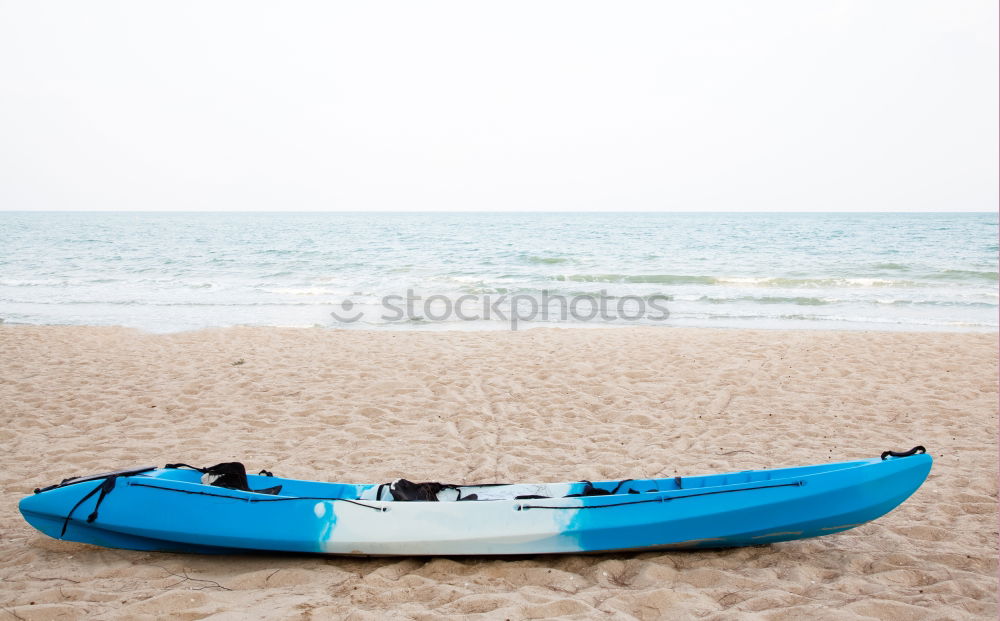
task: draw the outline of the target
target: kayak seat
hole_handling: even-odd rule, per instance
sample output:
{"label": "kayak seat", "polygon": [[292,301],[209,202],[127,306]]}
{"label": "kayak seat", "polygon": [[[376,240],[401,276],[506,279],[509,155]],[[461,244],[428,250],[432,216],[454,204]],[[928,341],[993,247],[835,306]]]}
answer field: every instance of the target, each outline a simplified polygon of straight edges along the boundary
{"label": "kayak seat", "polygon": [[[201,482],[206,485],[269,495],[279,495],[282,489],[282,485],[278,485],[256,490],[250,488],[245,467],[241,462],[227,462],[204,468],[199,468],[185,464],[167,464],[164,468],[189,468],[202,473]],[[267,476],[273,476],[269,471],[260,471]]]}

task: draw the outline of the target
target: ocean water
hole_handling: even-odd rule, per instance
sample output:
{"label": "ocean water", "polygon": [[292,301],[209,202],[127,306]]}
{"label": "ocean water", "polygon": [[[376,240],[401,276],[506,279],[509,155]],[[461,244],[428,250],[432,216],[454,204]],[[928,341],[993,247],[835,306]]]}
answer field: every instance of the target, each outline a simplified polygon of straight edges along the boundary
{"label": "ocean water", "polygon": [[[120,325],[158,332],[236,325],[319,326],[354,329],[500,329],[551,326],[667,325],[719,327],[990,331],[998,330],[998,215],[989,213],[934,214],[546,213],[56,213],[0,212],[0,316],[6,323]],[[590,313],[602,303],[612,312]],[[412,309],[402,308],[408,291]],[[454,312],[462,295],[461,317]]]}

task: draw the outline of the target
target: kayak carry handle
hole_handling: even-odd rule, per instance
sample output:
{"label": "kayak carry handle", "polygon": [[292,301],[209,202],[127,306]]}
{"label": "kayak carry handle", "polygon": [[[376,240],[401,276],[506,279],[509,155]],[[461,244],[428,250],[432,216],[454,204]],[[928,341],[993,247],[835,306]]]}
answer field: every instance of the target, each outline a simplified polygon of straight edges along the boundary
{"label": "kayak carry handle", "polygon": [[915,454],[922,454],[927,452],[924,446],[918,445],[908,451],[902,452],[888,451],[890,450],[884,451],[881,455],[881,459],[885,460],[889,457],[899,458],[911,456]]}

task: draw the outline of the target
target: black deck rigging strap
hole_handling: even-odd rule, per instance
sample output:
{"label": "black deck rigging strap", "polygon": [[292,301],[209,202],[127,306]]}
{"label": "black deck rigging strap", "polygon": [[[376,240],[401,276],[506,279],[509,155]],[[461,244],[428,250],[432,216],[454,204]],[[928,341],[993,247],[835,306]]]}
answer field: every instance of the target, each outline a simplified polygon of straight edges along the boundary
{"label": "black deck rigging strap", "polygon": [[127,486],[141,487],[186,494],[221,498],[250,503],[296,501],[302,500],[344,502],[367,508],[380,512],[385,512],[389,509],[384,507],[369,505],[353,499],[324,497],[287,496],[285,497],[261,498],[234,496],[194,490],[181,489],[148,484],[143,482],[129,481]]}
{"label": "black deck rigging strap", "polygon": [[903,452],[897,452],[889,450],[885,451],[881,454],[881,460],[885,460],[889,457],[901,458],[911,456],[915,454],[922,454],[926,452],[925,446],[919,445],[907,451]]}
{"label": "black deck rigging strap", "polygon": [[112,476],[105,479],[100,486],[100,492],[93,511],[87,517],[87,523],[92,523],[97,519],[99,509],[106,496],[115,488],[117,477]]}
{"label": "black deck rigging strap", "polygon": [[67,486],[86,482],[102,480],[112,475],[119,476],[127,476],[155,470],[157,466],[148,466],[144,467],[128,469],[102,473],[92,475],[66,478],[61,481],[60,483],[34,489],[34,493],[36,494]]}
{"label": "black deck rigging strap", "polygon": [[744,488],[710,491],[678,496],[660,496],[656,498],[595,505],[571,506],[518,505],[516,510],[541,509],[559,510],[594,509],[606,508],[651,503],[663,503],[675,500],[709,495],[765,489],[798,486],[804,485],[802,480],[790,483],[767,485]]}
{"label": "black deck rigging strap", "polygon": [[93,510],[86,519],[87,523],[92,523],[97,519],[99,509],[106,496],[115,488],[116,480],[120,475],[108,475],[100,484],[96,486],[79,500],[72,508],[66,516],[61,530],[60,537],[65,535],[69,522],[74,512],[87,500],[92,497],[95,493],[100,492],[96,503]]}

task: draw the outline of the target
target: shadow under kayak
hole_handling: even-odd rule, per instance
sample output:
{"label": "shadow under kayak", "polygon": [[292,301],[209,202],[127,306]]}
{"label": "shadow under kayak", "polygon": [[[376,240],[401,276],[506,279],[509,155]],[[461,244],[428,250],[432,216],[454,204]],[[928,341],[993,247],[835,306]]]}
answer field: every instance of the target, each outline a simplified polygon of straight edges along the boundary
{"label": "shadow under kayak", "polygon": [[879,458],[809,466],[712,475],[618,481],[535,484],[447,485],[433,483],[349,484],[306,481],[262,475],[228,474],[187,467],[141,468],[66,480],[21,499],[19,508],[26,521],[45,534],[60,539],[125,549],[212,553],[263,551],[367,555],[486,555],[564,553],[667,548],[714,548],[755,545],[833,534],[853,528],[886,514],[915,492],[930,472],[932,458],[919,447],[905,453],[886,452]]}

